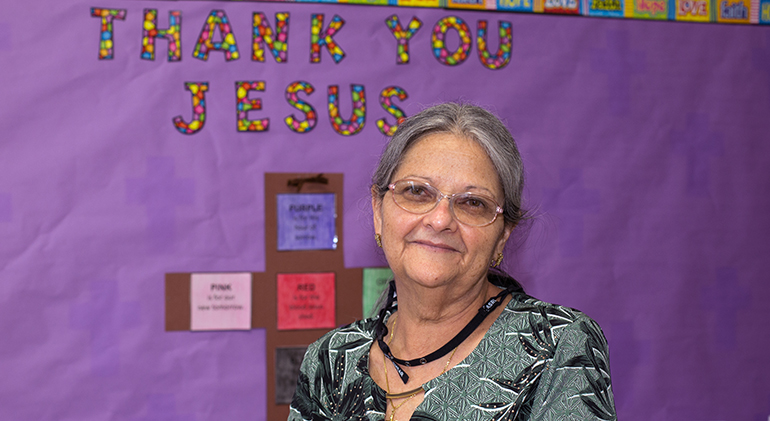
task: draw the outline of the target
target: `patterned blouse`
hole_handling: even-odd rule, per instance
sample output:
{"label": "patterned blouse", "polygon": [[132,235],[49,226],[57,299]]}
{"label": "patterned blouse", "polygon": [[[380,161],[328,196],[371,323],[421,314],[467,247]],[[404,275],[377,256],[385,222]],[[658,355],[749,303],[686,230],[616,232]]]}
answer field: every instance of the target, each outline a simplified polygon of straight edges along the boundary
{"label": "patterned blouse", "polygon": [[[424,384],[425,397],[411,417],[411,421],[448,420],[544,420],[616,420],[606,340],[597,323],[577,310],[543,302],[521,293],[514,293],[511,300],[470,355],[448,371]],[[369,351],[374,339],[376,318],[371,318],[331,331],[309,347],[303,361],[296,391],[290,409],[289,420],[383,420],[386,409],[385,391],[372,380],[369,373]]]}

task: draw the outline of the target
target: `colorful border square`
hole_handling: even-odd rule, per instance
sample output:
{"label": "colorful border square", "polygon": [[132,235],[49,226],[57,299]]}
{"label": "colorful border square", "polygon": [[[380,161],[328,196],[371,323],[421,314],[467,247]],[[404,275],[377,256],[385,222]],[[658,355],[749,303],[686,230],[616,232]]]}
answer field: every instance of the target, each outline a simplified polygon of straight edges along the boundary
{"label": "colorful border square", "polygon": [[759,19],[758,24],[770,24],[770,0],[762,0],[759,5]]}
{"label": "colorful border square", "polygon": [[545,0],[543,4],[543,12],[550,14],[580,14],[581,0]]}
{"label": "colorful border square", "polygon": [[751,0],[715,0],[715,7],[717,22],[724,23],[741,23],[746,24],[750,23],[751,9]]}
{"label": "colorful border square", "polygon": [[675,19],[678,21],[707,22],[712,21],[712,3],[708,0],[675,0]]}
{"label": "colorful border square", "polygon": [[447,0],[447,7],[454,9],[467,9],[482,10],[486,9],[486,0]]}
{"label": "colorful border square", "polygon": [[436,8],[441,6],[439,0],[398,0],[398,6],[415,7],[425,7]]}
{"label": "colorful border square", "polygon": [[670,0],[626,0],[626,16],[629,17],[641,19],[650,19],[659,20],[674,19],[674,1]]}
{"label": "colorful border square", "polygon": [[497,10],[515,11],[522,12],[534,12],[534,0],[497,0]]}
{"label": "colorful border square", "polygon": [[620,18],[624,17],[625,11],[625,0],[584,0],[585,2],[586,14],[590,16],[613,17]]}

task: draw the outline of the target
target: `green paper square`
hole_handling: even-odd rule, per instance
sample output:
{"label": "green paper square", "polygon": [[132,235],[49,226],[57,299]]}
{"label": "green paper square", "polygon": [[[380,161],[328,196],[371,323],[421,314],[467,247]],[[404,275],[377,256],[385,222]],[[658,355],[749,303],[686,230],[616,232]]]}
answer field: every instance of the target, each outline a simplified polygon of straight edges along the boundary
{"label": "green paper square", "polygon": [[393,272],[388,268],[363,268],[363,317],[370,317],[374,315],[375,305],[381,294],[387,287],[390,280],[393,279]]}

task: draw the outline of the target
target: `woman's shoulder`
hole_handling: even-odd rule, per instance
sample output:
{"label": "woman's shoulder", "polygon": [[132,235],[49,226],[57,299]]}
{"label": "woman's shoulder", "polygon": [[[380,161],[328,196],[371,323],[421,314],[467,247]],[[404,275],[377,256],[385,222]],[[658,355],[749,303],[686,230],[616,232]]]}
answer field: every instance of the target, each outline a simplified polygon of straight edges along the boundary
{"label": "woman's shoulder", "polygon": [[322,336],[308,348],[308,354],[313,353],[325,353],[345,351],[361,347],[367,347],[373,341],[374,335],[374,328],[376,324],[376,318],[370,318],[356,321],[347,325],[339,327],[328,332]]}
{"label": "woman's shoulder", "polygon": [[595,324],[596,322],[584,313],[576,309],[540,300],[525,293],[521,284],[512,277],[506,273],[499,270],[488,274],[488,278],[489,282],[498,287],[511,291],[512,298],[508,303],[504,312],[509,318],[520,319],[533,319],[545,322],[554,327],[584,322]]}
{"label": "woman's shoulder", "polygon": [[582,333],[588,336],[599,336],[603,339],[604,335],[598,323],[590,317],[581,311],[570,307],[543,301],[523,293],[514,293],[499,320],[507,329],[512,329],[518,332],[547,331],[552,334],[556,341],[566,332]]}
{"label": "woman's shoulder", "polygon": [[577,309],[540,300],[525,293],[513,293],[512,298],[506,307],[507,309],[518,313],[531,314],[536,314],[542,317],[550,319],[556,318],[565,320],[576,321],[576,320],[589,317],[581,311]]}

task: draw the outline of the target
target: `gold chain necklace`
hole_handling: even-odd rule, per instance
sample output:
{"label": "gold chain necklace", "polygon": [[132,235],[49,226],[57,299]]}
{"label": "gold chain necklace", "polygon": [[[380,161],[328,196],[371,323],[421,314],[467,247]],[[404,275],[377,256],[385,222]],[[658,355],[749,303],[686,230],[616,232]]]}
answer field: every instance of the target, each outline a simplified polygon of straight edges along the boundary
{"label": "gold chain necklace", "polygon": [[[383,355],[383,365],[386,382],[386,400],[389,400],[392,408],[391,416],[390,416],[389,421],[395,421],[395,415],[396,411],[409,401],[420,393],[425,391],[422,384],[420,387],[404,392],[395,394],[390,394],[390,389],[387,368],[386,358]],[[457,346],[452,352],[443,369],[439,376],[445,374],[454,355],[457,350]],[[393,315],[394,320],[388,340],[388,344],[392,342],[393,337],[395,330],[395,323],[397,314]],[[396,405],[393,401],[401,398],[407,398],[398,405]]]}

